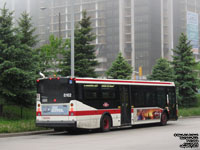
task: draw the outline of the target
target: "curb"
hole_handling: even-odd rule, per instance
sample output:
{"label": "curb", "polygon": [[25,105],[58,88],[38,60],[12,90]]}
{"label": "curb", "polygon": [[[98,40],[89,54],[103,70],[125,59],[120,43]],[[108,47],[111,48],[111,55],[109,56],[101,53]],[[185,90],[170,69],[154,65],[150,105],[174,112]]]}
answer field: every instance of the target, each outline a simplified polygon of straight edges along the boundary
{"label": "curb", "polygon": [[55,131],[53,130],[42,130],[40,131],[34,131],[26,132],[12,133],[0,133],[0,138],[8,137],[23,136],[34,135],[41,134],[52,133]]}

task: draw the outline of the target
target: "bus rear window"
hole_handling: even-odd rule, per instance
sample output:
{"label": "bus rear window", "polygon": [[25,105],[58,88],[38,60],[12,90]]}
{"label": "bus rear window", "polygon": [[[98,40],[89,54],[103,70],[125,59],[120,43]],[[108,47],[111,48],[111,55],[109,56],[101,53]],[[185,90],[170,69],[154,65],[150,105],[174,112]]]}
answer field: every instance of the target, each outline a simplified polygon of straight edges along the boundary
{"label": "bus rear window", "polygon": [[40,101],[43,103],[68,103],[73,97],[73,88],[72,84],[69,84],[69,80],[66,78],[65,78],[58,79],[48,79],[40,80],[37,87],[37,93],[41,94],[40,95]]}

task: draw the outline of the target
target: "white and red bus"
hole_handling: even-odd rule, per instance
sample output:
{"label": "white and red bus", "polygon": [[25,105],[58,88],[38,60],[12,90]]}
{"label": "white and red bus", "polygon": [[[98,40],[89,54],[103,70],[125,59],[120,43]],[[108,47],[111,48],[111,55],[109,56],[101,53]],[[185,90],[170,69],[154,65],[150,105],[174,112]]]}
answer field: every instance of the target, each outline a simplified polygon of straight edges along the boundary
{"label": "white and red bus", "polygon": [[43,78],[37,80],[37,91],[36,114],[36,125],[40,127],[45,127],[57,129],[73,130],[78,128],[83,129],[94,129],[99,128],[103,131],[109,131],[110,129],[115,127],[130,126],[137,124],[155,123],[159,123],[162,125],[166,125],[168,120],[178,120],[177,111],[177,105],[175,89],[175,84],[172,82],[148,81],[130,80],[106,79],[82,78],[56,77],[54,78]]}

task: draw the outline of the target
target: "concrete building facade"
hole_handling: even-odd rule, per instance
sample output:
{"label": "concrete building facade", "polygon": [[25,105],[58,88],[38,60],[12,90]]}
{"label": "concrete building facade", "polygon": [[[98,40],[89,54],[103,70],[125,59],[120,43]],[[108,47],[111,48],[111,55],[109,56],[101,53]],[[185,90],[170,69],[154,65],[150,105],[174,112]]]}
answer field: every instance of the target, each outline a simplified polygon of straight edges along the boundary
{"label": "concrete building facade", "polygon": [[[171,61],[173,53],[171,49],[173,49],[177,47],[179,37],[182,32],[186,33],[194,45],[193,51],[196,60],[199,61],[200,57],[199,52],[200,39],[199,41],[200,33],[199,29],[200,23],[199,19],[200,15],[200,0],[73,0],[75,25],[82,19],[82,11],[87,9],[87,13],[91,18],[93,31],[96,35],[96,39],[92,44],[96,45],[96,55],[100,65],[95,69],[100,76],[105,76],[105,72],[111,65],[120,51],[134,69],[133,75],[138,76],[138,72],[139,68],[142,68],[144,77],[151,73],[153,65],[155,65],[157,59],[161,58],[165,58]],[[30,13],[34,11],[38,20],[35,20],[39,35],[40,41],[39,46],[48,43],[48,38],[51,33],[58,37],[62,37],[63,39],[70,38],[71,28],[71,16],[72,0],[36,0],[33,8],[33,2],[29,0],[25,2]]]}

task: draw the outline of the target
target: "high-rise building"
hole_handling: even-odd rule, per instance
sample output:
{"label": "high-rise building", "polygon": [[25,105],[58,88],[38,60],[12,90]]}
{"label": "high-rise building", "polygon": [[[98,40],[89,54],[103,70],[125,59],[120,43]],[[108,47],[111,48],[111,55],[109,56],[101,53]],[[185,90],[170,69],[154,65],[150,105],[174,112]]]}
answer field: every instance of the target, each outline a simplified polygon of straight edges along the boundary
{"label": "high-rise building", "polygon": [[13,12],[13,21],[15,26],[17,26],[17,21],[23,12],[27,12],[32,18],[32,20],[33,26],[37,27],[38,25],[38,14],[39,16],[38,11],[39,7],[38,2],[40,0],[1,0],[0,3],[0,8],[3,8],[4,6],[5,5],[7,9],[9,9],[10,12]]}
{"label": "high-rise building", "polygon": [[[119,0],[73,0],[75,26],[82,18],[82,11],[85,10],[87,11],[87,15],[91,17],[92,27],[94,32],[96,36],[96,40],[92,44],[96,44],[96,52],[97,58],[100,63],[99,67],[95,69],[99,74],[103,74],[114,60],[119,52],[120,43],[119,42],[119,28],[120,24],[119,15]],[[71,30],[71,16],[72,0],[40,0],[40,9],[41,7],[40,16],[40,20],[39,31],[41,39],[41,44],[47,43],[47,39],[50,34],[53,34],[58,37],[60,36],[64,38],[70,38]]]}
{"label": "high-rise building", "polygon": [[199,51],[200,39],[199,41],[200,33],[199,29],[200,23],[199,19],[200,15],[200,0],[36,0],[34,6],[32,0],[23,0],[30,13],[36,12],[37,16],[35,21],[38,30],[40,41],[39,45],[47,43],[49,35],[53,34],[58,37],[66,38],[70,38],[71,30],[71,8],[74,8],[74,13],[75,25],[82,19],[82,11],[86,10],[91,19],[93,31],[96,35],[96,39],[92,44],[96,45],[96,56],[100,64],[96,69],[97,73],[102,76],[105,76],[105,72],[111,65],[117,56],[120,51],[134,69],[133,75],[138,75],[139,69],[142,70],[144,76],[150,74],[153,66],[158,58],[165,58],[171,61],[173,53],[171,49],[176,48],[179,37],[182,32],[187,34],[190,41],[193,47],[194,56],[197,61],[200,59]]}
{"label": "high-rise building", "polygon": [[174,0],[173,3],[173,11],[174,17],[173,21],[174,35],[173,40],[174,38],[174,45],[175,47],[178,43],[178,38],[179,36],[182,32],[187,34],[189,42],[190,40],[193,48],[192,50],[195,57],[196,61],[200,61],[200,55],[199,51],[200,45],[200,29],[199,31],[200,23],[200,1],[198,0]]}

